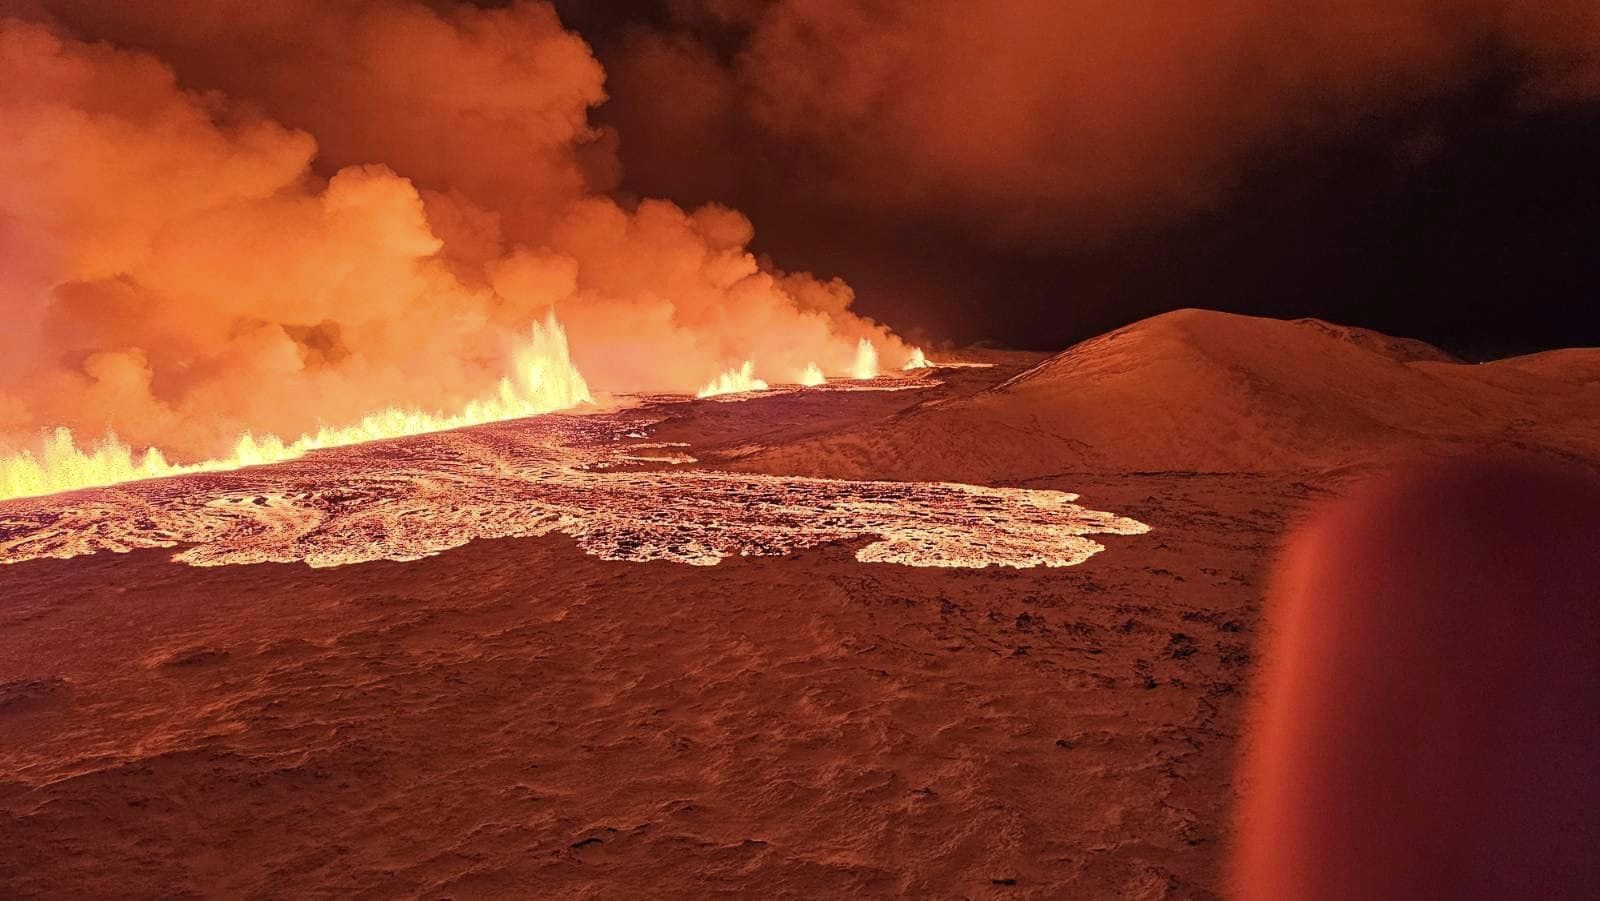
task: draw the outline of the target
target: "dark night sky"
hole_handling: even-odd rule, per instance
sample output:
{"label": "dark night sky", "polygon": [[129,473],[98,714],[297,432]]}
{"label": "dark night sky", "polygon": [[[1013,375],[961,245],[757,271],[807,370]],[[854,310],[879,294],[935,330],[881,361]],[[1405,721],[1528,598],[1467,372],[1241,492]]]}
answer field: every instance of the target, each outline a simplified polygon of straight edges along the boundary
{"label": "dark night sky", "polygon": [[[1430,341],[1472,359],[1571,345],[1600,345],[1600,230],[1600,104],[1590,100],[1532,110],[1516,101],[1524,79],[1517,57],[1485,50],[1477,71],[1427,98],[1403,97],[1362,113],[1354,126],[1308,140],[1266,141],[1253,148],[1234,184],[1202,208],[1150,225],[1136,222],[1089,237],[1036,243],[986,241],[970,223],[906,210],[870,209],[820,198],[803,159],[753,142],[757,176],[707,180],[704,166],[682,175],[673,169],[671,153],[729,154],[728,145],[666,149],[629,129],[627,103],[683,103],[670,87],[628,83],[618,62],[632,37],[670,27],[665,5],[560,1],[562,19],[592,43],[611,75],[614,100],[594,116],[620,131],[625,193],[664,195],[683,203],[724,202],[748,213],[757,227],[756,247],[785,267],[841,276],[858,289],[858,308],[909,333],[962,343],[988,338],[1011,346],[1052,349],[1163,310],[1192,306],[1278,316],[1315,316]],[[741,33],[723,29],[709,38],[714,52],[725,60],[741,52]]]}

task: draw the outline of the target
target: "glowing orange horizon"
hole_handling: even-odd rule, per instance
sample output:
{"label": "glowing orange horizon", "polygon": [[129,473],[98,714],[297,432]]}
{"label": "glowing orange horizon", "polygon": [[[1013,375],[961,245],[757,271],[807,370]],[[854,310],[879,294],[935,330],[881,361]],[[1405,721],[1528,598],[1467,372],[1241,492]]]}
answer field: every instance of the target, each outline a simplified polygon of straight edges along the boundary
{"label": "glowing orange horizon", "polygon": [[[757,376],[754,361],[747,359],[740,364],[729,368],[699,390],[696,396],[702,399],[725,395],[767,391],[772,387],[769,382]],[[872,380],[880,375],[879,356],[875,345],[866,337],[859,341],[849,378],[857,381]],[[791,382],[783,383],[806,387],[817,387],[827,383],[828,378],[815,362],[810,362]],[[901,369],[908,372],[934,368],[920,347],[913,347]]]}
{"label": "glowing orange horizon", "polygon": [[[572,361],[566,332],[552,310],[544,321],[532,325],[528,342],[515,353],[511,369],[492,394],[471,401],[455,413],[432,412],[391,406],[344,427],[325,427],[288,442],[274,434],[241,433],[228,455],[189,463],[173,463],[158,446],[138,451],[111,434],[82,446],[68,427],[51,429],[38,454],[26,449],[0,457],[0,501],[47,495],[171,476],[231,470],[298,459],[311,451],[443,431],[571,409],[595,401],[586,381]],[[746,360],[738,368],[731,368],[696,393],[701,398],[769,390],[768,383],[754,375],[754,362]],[[877,352],[869,340],[860,339],[853,377],[859,380],[877,377]],[[821,371],[813,362],[795,382],[803,388],[827,383]],[[914,348],[904,370],[932,368],[920,348]]]}

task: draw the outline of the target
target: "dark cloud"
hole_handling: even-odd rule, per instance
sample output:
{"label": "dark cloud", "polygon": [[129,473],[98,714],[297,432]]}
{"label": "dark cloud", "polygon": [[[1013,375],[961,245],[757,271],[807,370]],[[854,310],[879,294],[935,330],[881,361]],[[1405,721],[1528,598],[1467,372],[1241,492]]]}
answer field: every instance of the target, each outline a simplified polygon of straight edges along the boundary
{"label": "dark cloud", "polygon": [[[1414,0],[1296,3],[1226,0],[1181,4],[937,0],[914,4],[848,0],[672,0],[635,17],[601,3],[562,4],[587,30],[608,70],[608,102],[598,114],[620,134],[625,188],[688,199],[723,198],[753,213],[766,246],[808,266],[833,265],[858,287],[867,308],[939,329],[965,317],[977,330],[1056,342],[1169,299],[1143,265],[1174,268],[1174,283],[1190,283],[1253,258],[1272,270],[1299,254],[1271,233],[1300,229],[1308,240],[1337,242],[1348,229],[1385,230],[1342,197],[1353,192],[1382,205],[1418,202],[1408,176],[1449,179],[1451,167],[1492,167],[1468,157],[1519,131],[1504,121],[1530,122],[1535,129],[1600,97],[1600,6],[1578,0]],[[897,268],[908,292],[929,281],[917,261],[932,257],[960,277],[931,279],[936,297],[920,307],[897,299],[893,278],[874,273]],[[1235,283],[1234,291],[1276,293],[1274,302],[1244,301],[1253,311],[1293,310],[1294,283]],[[1307,263],[1299,287],[1328,278],[1349,245]],[[1268,233],[1259,247],[1203,234],[1206,222],[1229,233]],[[1303,196],[1304,214],[1274,209],[1272,193]],[[1520,157],[1505,178],[1543,179]],[[1220,291],[1187,302],[1238,306]],[[1322,192],[1318,181],[1351,178]],[[1373,324],[1405,327],[1404,316]]]}

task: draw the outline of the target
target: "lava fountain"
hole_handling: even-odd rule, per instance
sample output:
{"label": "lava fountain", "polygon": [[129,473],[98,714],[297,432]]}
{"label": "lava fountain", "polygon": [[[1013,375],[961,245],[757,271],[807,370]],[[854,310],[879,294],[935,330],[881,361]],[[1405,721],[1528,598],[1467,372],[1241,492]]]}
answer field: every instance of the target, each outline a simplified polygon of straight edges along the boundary
{"label": "lava fountain", "polygon": [[770,386],[763,380],[755,377],[753,361],[746,360],[738,368],[730,368],[697,392],[697,396],[701,398],[766,390]]}
{"label": "lava fountain", "polygon": [[164,451],[153,446],[138,453],[111,434],[86,448],[80,447],[69,429],[54,429],[38,456],[27,450],[0,459],[0,500],[39,495],[173,475],[219,471],[296,459],[311,451],[376,440],[442,431],[568,409],[593,400],[585,379],[572,362],[565,332],[552,310],[543,322],[533,324],[528,341],[514,353],[510,372],[500,380],[495,390],[451,413],[389,408],[367,416],[352,425],[322,428],[289,441],[271,434],[258,437],[248,432],[240,435],[230,455],[191,463],[171,463]]}

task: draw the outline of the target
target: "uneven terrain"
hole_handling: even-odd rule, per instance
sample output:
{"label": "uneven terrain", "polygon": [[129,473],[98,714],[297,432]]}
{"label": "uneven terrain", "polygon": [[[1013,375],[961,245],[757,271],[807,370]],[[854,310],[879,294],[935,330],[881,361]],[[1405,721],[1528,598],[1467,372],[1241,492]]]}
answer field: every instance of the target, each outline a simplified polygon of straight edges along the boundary
{"label": "uneven terrain", "polygon": [[[742,401],[646,402],[637,441],[657,450],[583,471],[623,480],[622,532],[591,535],[582,519],[619,495],[503,494],[479,484],[470,515],[428,496],[414,466],[423,446],[464,454],[462,440],[398,445],[411,459],[392,493],[316,499],[309,529],[305,496],[261,489],[296,478],[293,468],[100,494],[0,506],[13,563],[0,567],[0,873],[3,897],[361,896],[800,897],[912,894],[930,897],[1208,897],[1219,893],[1263,592],[1283,536],[1317,501],[1393,455],[1501,445],[1591,460],[1599,367],[1585,350],[1470,367],[1409,343],[1327,326],[1173,314],[1047,360],[995,355],[993,368],[939,369],[920,390],[780,393]],[[986,488],[1079,494],[1073,505],[1149,526],[1092,536],[1103,550],[1025,569],[1015,549],[962,566],[869,562],[886,529],[949,526],[909,540],[935,558],[1016,511],[974,489],[900,487],[892,497],[911,511],[887,524],[852,506],[880,489],[826,487],[828,512],[792,504],[795,479],[948,480]],[[517,510],[555,508],[553,527],[452,542],[454,514],[479,523],[498,497]],[[704,530],[759,483],[777,492],[726,515],[790,537],[772,547]],[[156,536],[123,554],[37,541],[67,514],[88,517],[54,533]],[[136,507],[170,495],[188,502],[190,534]],[[316,549],[358,547],[362,528],[381,546],[419,551],[313,560]],[[694,544],[661,537],[656,513],[700,523]],[[248,565],[206,554],[243,543],[274,549]],[[640,546],[714,551],[715,560],[637,552]],[[418,515],[355,515],[429,497]],[[290,512],[213,518],[230,503]],[[823,535],[807,525],[832,514],[849,522]],[[1322,374],[1304,381],[1289,373],[1310,358]],[[289,538],[249,530],[287,521]]]}

